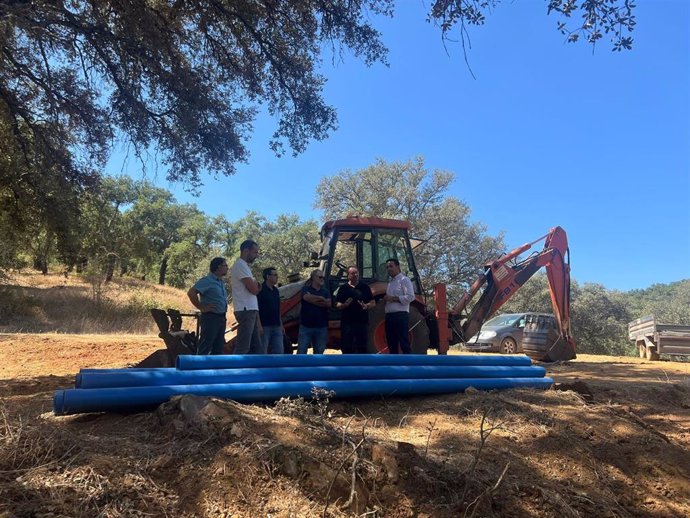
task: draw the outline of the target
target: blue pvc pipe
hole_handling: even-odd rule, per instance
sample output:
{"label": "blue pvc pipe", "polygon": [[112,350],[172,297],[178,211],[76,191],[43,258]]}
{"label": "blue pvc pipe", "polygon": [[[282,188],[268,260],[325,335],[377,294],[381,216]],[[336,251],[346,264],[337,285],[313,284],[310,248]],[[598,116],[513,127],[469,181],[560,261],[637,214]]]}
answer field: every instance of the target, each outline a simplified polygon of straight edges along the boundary
{"label": "blue pvc pipe", "polygon": [[336,366],[253,368],[179,371],[172,369],[166,369],[143,371],[129,371],[81,372],[77,375],[75,387],[84,389],[144,386],[189,385],[293,381],[332,380],[410,379],[463,378],[533,378],[546,376],[546,368],[539,366],[430,366],[426,365],[400,366],[382,365],[380,366]]}
{"label": "blue pvc pipe", "polygon": [[174,396],[186,394],[230,399],[243,403],[277,400],[282,397],[298,397],[311,398],[313,388],[334,391],[337,398],[364,396],[398,396],[462,392],[470,386],[484,390],[521,387],[548,388],[553,382],[552,378],[518,378],[442,379],[329,381],[249,383],[173,386],[59,390],[54,394],[53,407],[55,415],[63,415],[88,412],[119,411],[128,411],[151,408],[161,404]]}
{"label": "blue pvc pipe", "polygon": [[327,366],[408,365],[444,365],[449,366],[496,365],[531,366],[531,359],[525,355],[429,355],[377,354],[325,354],[323,355],[217,355],[209,356],[181,355],[177,357],[176,367],[180,370],[246,368],[265,367],[304,367]]}
{"label": "blue pvc pipe", "polygon": [[177,369],[173,367],[167,368],[160,367],[156,368],[140,368],[131,367],[127,368],[114,368],[102,369],[96,368],[81,368],[78,373],[89,373],[124,372],[144,372],[165,371],[175,372]]}

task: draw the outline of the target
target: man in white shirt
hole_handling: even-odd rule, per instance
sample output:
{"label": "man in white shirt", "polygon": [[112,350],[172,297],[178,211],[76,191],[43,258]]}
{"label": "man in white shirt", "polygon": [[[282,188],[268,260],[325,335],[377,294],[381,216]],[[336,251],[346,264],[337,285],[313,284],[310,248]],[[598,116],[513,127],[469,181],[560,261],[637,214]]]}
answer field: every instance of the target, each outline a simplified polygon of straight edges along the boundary
{"label": "man in white shirt", "polygon": [[386,269],[390,278],[384,298],[385,304],[385,332],[389,353],[398,354],[400,348],[404,354],[411,354],[409,338],[409,305],[415,298],[414,290],[411,280],[401,272],[399,261],[394,258],[386,260]]}
{"label": "man in white shirt", "polygon": [[238,330],[234,350],[234,354],[258,354],[267,352],[262,348],[261,331],[257,295],[261,288],[260,283],[254,279],[250,266],[258,256],[259,252],[258,244],[251,240],[245,240],[240,247],[240,256],[233,265],[231,271],[231,281],[234,315],[238,323]]}

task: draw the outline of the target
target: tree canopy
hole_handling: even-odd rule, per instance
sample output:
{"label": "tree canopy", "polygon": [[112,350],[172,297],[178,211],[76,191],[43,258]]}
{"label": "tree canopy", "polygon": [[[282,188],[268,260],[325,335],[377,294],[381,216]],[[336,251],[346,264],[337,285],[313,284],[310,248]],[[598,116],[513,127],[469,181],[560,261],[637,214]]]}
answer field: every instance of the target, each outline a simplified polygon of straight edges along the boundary
{"label": "tree canopy", "polygon": [[[377,16],[393,16],[396,0],[178,0],[90,1],[6,0],[0,4],[0,237],[15,238],[18,232],[35,234],[36,224],[67,254],[71,254],[70,222],[77,220],[80,196],[95,185],[115,143],[123,143],[143,161],[150,156],[165,169],[167,178],[193,189],[201,186],[201,174],[232,175],[237,164],[248,161],[247,143],[259,106],[275,117],[276,127],[269,144],[278,155],[289,149],[300,154],[310,141],[325,139],[337,126],[336,110],[323,97],[324,76],[318,71],[326,51],[338,58],[346,51],[362,59],[365,64],[386,63],[387,49],[373,22]],[[630,48],[634,20],[631,0],[548,0],[546,11],[572,23],[578,13],[583,18],[572,27],[560,21],[558,28],[573,42],[584,34],[592,44],[610,32],[614,49]],[[500,0],[435,0],[428,6],[428,20],[439,27],[442,39],[452,40],[458,31],[464,43],[470,25],[482,25]],[[14,255],[9,251],[3,261],[6,265]]]}
{"label": "tree canopy", "polygon": [[454,176],[452,172],[438,170],[430,171],[425,168],[423,158],[419,157],[405,162],[389,162],[379,159],[372,166],[356,171],[345,170],[332,177],[324,177],[317,186],[315,206],[323,211],[325,219],[343,218],[349,214],[405,219],[411,223],[411,236],[424,242],[415,249],[416,262],[426,288],[431,289],[436,282],[443,282],[449,284],[449,297],[452,299],[468,288],[482,269],[487,260],[497,257],[504,248],[502,234],[492,237],[487,235],[485,226],[470,221],[470,209],[465,203],[447,193]]}

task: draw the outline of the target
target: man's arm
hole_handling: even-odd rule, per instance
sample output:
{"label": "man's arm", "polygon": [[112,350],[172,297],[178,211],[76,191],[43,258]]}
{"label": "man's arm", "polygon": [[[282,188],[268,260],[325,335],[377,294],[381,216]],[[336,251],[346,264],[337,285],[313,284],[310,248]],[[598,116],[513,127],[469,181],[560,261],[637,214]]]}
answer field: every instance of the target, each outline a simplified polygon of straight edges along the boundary
{"label": "man's arm", "polygon": [[202,293],[194,287],[192,287],[188,290],[187,295],[192,305],[198,309],[202,312],[207,312],[211,311],[216,308],[214,304],[201,304],[200,302],[199,295]]}
{"label": "man's arm", "polygon": [[315,295],[307,292],[303,294],[302,299],[312,304],[323,307],[330,307],[330,299],[319,295]]}
{"label": "man's arm", "polygon": [[253,278],[247,277],[240,280],[251,294],[256,295],[260,292],[261,288],[260,283]]}
{"label": "man's arm", "polygon": [[398,297],[398,301],[403,304],[409,304],[415,299],[414,288],[411,281],[408,277],[403,277],[401,284],[403,289],[403,294]]}

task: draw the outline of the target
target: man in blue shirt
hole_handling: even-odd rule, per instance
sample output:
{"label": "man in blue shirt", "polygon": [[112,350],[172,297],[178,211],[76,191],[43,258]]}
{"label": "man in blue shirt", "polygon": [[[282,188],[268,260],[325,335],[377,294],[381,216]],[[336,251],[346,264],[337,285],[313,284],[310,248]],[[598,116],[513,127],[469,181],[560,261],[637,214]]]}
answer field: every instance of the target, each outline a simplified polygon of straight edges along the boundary
{"label": "man in blue shirt", "polygon": [[187,294],[192,305],[201,311],[200,320],[200,341],[197,353],[201,355],[216,354],[224,354],[227,302],[227,293],[223,277],[228,273],[228,265],[226,259],[222,257],[216,257],[211,260],[209,274],[198,281],[189,290]]}

